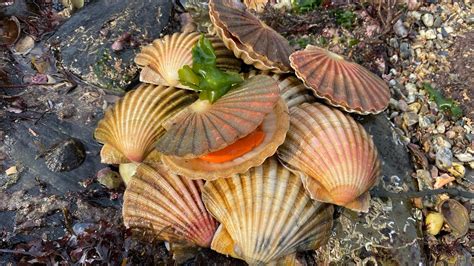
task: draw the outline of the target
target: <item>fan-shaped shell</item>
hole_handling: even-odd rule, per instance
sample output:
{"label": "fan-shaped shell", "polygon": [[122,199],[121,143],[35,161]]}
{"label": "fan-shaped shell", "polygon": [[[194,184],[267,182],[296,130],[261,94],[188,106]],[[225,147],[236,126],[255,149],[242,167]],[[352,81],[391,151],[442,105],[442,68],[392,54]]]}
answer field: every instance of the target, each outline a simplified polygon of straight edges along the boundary
{"label": "fan-shaped shell", "polygon": [[124,223],[127,227],[146,232],[156,239],[189,245],[195,245],[205,247],[209,247],[215,231],[217,227],[217,223],[206,210],[201,199],[201,191],[203,188],[203,181],[199,180],[194,180],[173,174],[160,165],[156,164],[152,167],[142,163],[137,169],[137,172],[130,181],[124,194],[123,215]]}
{"label": "fan-shaped shell", "polygon": [[114,107],[106,111],[103,119],[99,122],[94,135],[96,140],[104,144],[101,153],[101,163],[118,164],[133,162],[141,162],[151,154],[154,149],[154,144],[157,139],[164,131],[162,124],[168,118],[194,101],[197,97],[195,93],[170,87],[142,84],[137,89],[127,93],[123,98],[116,103]]}
{"label": "fan-shaped shell", "polygon": [[231,161],[220,163],[214,163],[205,161],[198,158],[188,159],[170,156],[162,156],[163,162],[176,173],[182,174],[191,178],[197,178],[209,180],[214,180],[218,178],[224,178],[229,177],[237,173],[242,173],[253,167],[260,165],[269,157],[273,155],[279,146],[284,142],[289,126],[289,117],[287,107],[283,100],[280,100],[271,113],[267,115],[262,123],[262,130],[266,133],[262,143],[249,152]]}
{"label": "fan-shaped shell", "polygon": [[211,248],[221,253],[245,260],[248,264],[268,264],[299,251],[315,249],[327,242],[331,232],[333,209],[332,205],[311,200],[307,194],[299,177],[285,168],[274,158],[270,158],[262,165],[251,169],[246,173],[223,179],[206,182],[202,196],[204,203],[211,214],[221,223],[212,241]]}
{"label": "fan-shaped shell", "polygon": [[289,57],[293,50],[286,39],[255,16],[246,10],[244,4],[237,0],[211,0],[209,3],[209,15],[218,35],[229,49],[233,51],[236,57],[241,58],[245,63],[253,65],[257,68],[263,70],[270,70],[277,73],[289,72],[291,70]]}
{"label": "fan-shaped shell", "polygon": [[377,151],[371,138],[361,125],[349,116],[336,109],[317,103],[309,104],[305,103],[292,109],[290,113],[290,129],[284,144],[279,148],[278,153],[280,159],[294,169],[302,172],[303,183],[313,199],[340,205],[353,210],[367,212],[370,204],[370,196],[368,191],[375,183],[381,171]]}
{"label": "fan-shaped shell", "polygon": [[167,132],[157,141],[157,149],[164,154],[188,158],[194,158],[215,151],[222,149],[255,130],[261,123],[266,115],[272,111],[274,106],[280,98],[278,85],[271,77],[259,75],[247,80],[229,92],[212,104],[207,101],[198,101],[181,112],[170,120],[166,126]]}
{"label": "fan-shaped shell", "polygon": [[316,99],[313,94],[313,92],[304,85],[300,80],[293,76],[288,74],[278,74],[270,73],[266,71],[261,72],[253,70],[244,74],[244,77],[247,78],[260,74],[269,75],[278,82],[281,97],[285,100],[289,109],[305,102],[314,102]]}
{"label": "fan-shaped shell", "polygon": [[321,48],[312,45],[308,45],[305,50],[295,52],[290,57],[291,65],[295,71],[296,75],[310,88],[314,91],[315,95],[328,101],[329,104],[343,109],[348,112],[352,112],[360,114],[374,114],[383,111],[388,105],[390,97],[390,92],[387,84],[377,76],[362,66],[353,62],[346,61],[343,57]]}
{"label": "fan-shaped shell", "polygon": [[[186,33],[175,33],[172,35],[167,35],[160,39],[154,40],[152,44],[142,47],[141,51],[135,58],[135,63],[141,67],[140,77],[140,81],[160,85],[173,86],[183,88],[188,88],[179,82],[178,70],[184,66],[193,64],[192,55],[192,49],[199,39],[200,34],[196,32]],[[216,66],[225,70],[239,71],[241,66],[240,61],[233,56],[232,52],[228,50],[219,38],[211,36],[207,36],[211,42],[216,54]]]}

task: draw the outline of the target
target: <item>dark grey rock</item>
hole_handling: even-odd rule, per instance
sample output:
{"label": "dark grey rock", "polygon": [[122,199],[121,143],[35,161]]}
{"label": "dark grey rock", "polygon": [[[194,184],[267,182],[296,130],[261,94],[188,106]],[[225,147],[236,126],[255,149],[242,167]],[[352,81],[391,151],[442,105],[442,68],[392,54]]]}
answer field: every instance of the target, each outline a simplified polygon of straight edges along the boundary
{"label": "dark grey rock", "polygon": [[56,143],[46,152],[44,156],[46,165],[48,169],[54,172],[59,172],[70,171],[80,166],[84,160],[86,156],[84,146],[79,139],[72,138],[67,138],[69,139],[62,140]]}
{"label": "dark grey rock", "polygon": [[408,36],[408,31],[404,25],[403,26],[403,22],[400,18],[394,25],[393,27],[394,31],[398,36],[403,38]]}
{"label": "dark grey rock", "polygon": [[407,59],[411,57],[411,52],[412,54],[410,47],[408,43],[404,42],[403,41],[400,45],[400,57],[404,59]]}
{"label": "dark grey rock", "polygon": [[[132,1],[120,1],[98,0],[90,3],[73,15],[68,21],[64,23],[48,41],[51,46],[56,49],[61,60],[60,63],[67,69],[89,82],[108,89],[121,90],[136,76],[137,68],[133,63],[133,59],[138,51],[140,44],[146,44],[159,37],[162,31],[169,21],[173,1],[163,0],[150,1],[146,0]],[[131,35],[124,43],[124,48],[115,52],[112,48],[112,43],[125,34]]]}

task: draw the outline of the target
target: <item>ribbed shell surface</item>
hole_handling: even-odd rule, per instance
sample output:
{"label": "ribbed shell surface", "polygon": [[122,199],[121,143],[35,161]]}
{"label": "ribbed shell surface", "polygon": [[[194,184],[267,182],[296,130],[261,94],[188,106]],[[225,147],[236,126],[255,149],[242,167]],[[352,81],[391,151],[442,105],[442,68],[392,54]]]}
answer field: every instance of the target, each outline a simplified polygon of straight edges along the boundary
{"label": "ribbed shell surface", "polygon": [[[192,49],[201,36],[198,32],[184,33],[175,33],[172,35],[167,35],[160,39],[154,40],[152,44],[142,47],[141,51],[135,58],[135,63],[142,68],[140,75],[140,81],[159,85],[174,86],[182,88],[188,88],[179,82],[178,70],[184,66],[193,64],[192,55]],[[212,36],[206,36],[211,42],[216,54],[216,66],[225,70],[240,71],[241,64],[239,60],[234,57],[232,52],[228,50],[219,38]]]}
{"label": "ribbed shell surface", "polygon": [[194,179],[199,179],[214,180],[218,178],[226,178],[238,173],[243,173],[252,167],[260,165],[269,157],[275,154],[278,147],[285,141],[285,137],[289,127],[289,119],[288,110],[283,100],[279,100],[273,111],[265,117],[261,125],[262,130],[265,134],[264,140],[256,147],[247,153],[228,162],[214,163],[205,161],[198,158],[188,159],[162,155],[162,162],[169,167],[173,171]]}
{"label": "ribbed shell surface", "polygon": [[271,77],[259,75],[245,81],[237,87],[231,90],[221,98],[214,103],[209,105],[202,110],[196,111],[195,105],[202,103],[198,102],[190,106],[171,119],[167,128],[167,132],[157,141],[157,149],[164,154],[187,158],[194,158],[215,151],[222,149],[254,131],[262,122],[265,116],[272,111],[275,105],[280,98],[278,84]]}
{"label": "ribbed shell surface", "polygon": [[206,210],[201,198],[201,192],[203,188],[203,181],[199,180],[194,180],[173,174],[160,165],[149,166],[145,164],[141,164],[137,169],[137,172],[130,181],[124,194],[123,215],[124,224],[129,228],[135,229],[146,232],[156,239],[161,240],[188,245],[195,245],[203,247],[209,247],[215,231],[217,227],[217,223]]}
{"label": "ribbed shell surface", "polygon": [[251,264],[268,264],[299,251],[315,249],[326,243],[331,233],[333,209],[332,205],[311,200],[306,193],[300,178],[285,168],[274,158],[270,158],[262,165],[251,169],[246,173],[223,179],[206,182],[202,196],[204,202],[208,210],[221,224],[212,241],[211,248],[218,252],[242,259]]}
{"label": "ribbed shell surface", "polygon": [[308,45],[305,50],[295,52],[290,57],[291,65],[295,71],[296,75],[305,83],[305,85],[313,90],[315,95],[326,100],[331,105],[341,108],[346,111],[365,115],[379,113],[385,109],[388,105],[390,97],[390,92],[387,84],[379,77],[362,66],[353,62],[347,61],[338,55],[316,46]]}
{"label": "ribbed shell surface", "polygon": [[380,174],[381,166],[377,151],[371,138],[362,126],[351,117],[334,108],[317,103],[305,103],[292,109],[290,113],[290,127],[285,142],[278,150],[279,158],[291,168],[301,172],[304,185],[313,199],[343,206],[353,210],[367,212],[370,204],[370,196],[368,191],[375,183]]}
{"label": "ribbed shell surface", "polygon": [[240,1],[234,0],[211,0],[209,3],[209,12],[211,20],[219,36],[229,49],[233,51],[236,57],[243,59],[245,63],[254,65],[257,68],[263,70],[270,70],[277,73],[289,72],[291,68],[290,66],[289,57],[293,50],[286,39],[255,16],[246,10],[245,6]]}
{"label": "ribbed shell surface", "polygon": [[136,89],[129,92],[112,107],[106,111],[103,119],[100,120],[94,134],[97,141],[104,144],[101,153],[101,159],[102,163],[113,164],[119,164],[133,162],[142,162],[154,149],[154,145],[157,138],[165,131],[161,124],[168,118],[194,101],[197,97],[195,93],[170,87],[142,84]]}

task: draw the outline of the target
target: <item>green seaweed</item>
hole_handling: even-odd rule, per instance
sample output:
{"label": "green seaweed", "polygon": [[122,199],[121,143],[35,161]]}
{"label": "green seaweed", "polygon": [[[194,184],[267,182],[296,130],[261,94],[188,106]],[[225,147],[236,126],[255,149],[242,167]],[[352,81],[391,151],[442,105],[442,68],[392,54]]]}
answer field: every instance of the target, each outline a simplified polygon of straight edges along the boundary
{"label": "green seaweed", "polygon": [[322,4],[323,0],[292,0],[291,2],[293,9],[300,13],[307,12],[314,10],[315,8],[320,6]]}
{"label": "green seaweed", "polygon": [[449,98],[445,98],[440,91],[435,89],[428,83],[424,83],[423,85],[424,89],[428,92],[430,100],[434,101],[441,110],[449,114],[454,118],[459,118],[464,114],[459,106],[454,100]]}
{"label": "green seaweed", "polygon": [[352,28],[356,20],[356,16],[352,11],[348,10],[336,9],[338,10],[336,10],[332,12],[335,18],[337,24],[345,28],[350,29]]}
{"label": "green seaweed", "polygon": [[192,50],[193,61],[193,65],[191,66],[186,65],[178,71],[180,82],[185,85],[195,90],[200,92],[199,98],[203,100],[208,100],[212,103],[221,97],[233,87],[239,84],[243,81],[242,77],[237,73],[233,72],[225,72],[218,69],[216,65],[216,56],[213,48],[211,42],[202,35],[200,39]]}

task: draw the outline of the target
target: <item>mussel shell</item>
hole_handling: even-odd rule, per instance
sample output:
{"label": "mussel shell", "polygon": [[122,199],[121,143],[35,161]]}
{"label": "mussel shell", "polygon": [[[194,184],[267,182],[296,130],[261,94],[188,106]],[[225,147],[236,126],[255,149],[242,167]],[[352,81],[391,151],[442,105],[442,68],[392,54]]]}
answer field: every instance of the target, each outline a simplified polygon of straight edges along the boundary
{"label": "mussel shell", "polygon": [[157,141],[157,149],[164,154],[186,158],[195,158],[208,153],[222,149],[254,131],[262,122],[265,116],[272,111],[275,105],[280,98],[278,85],[273,79],[267,76],[259,75],[245,81],[237,87],[231,90],[221,98],[212,104],[206,101],[199,101],[190,106],[168,121],[166,126],[167,132]]}
{"label": "mussel shell", "polygon": [[238,173],[242,173],[253,167],[260,165],[269,157],[273,155],[279,146],[284,142],[289,126],[289,119],[288,110],[283,100],[280,100],[271,113],[267,115],[262,123],[262,128],[265,133],[265,137],[262,143],[249,152],[231,161],[220,163],[214,163],[205,161],[198,158],[188,159],[170,156],[162,156],[163,163],[175,172],[189,177],[194,179],[196,178],[210,180],[214,180],[218,178],[226,178]]}
{"label": "mussel shell", "polygon": [[164,133],[163,122],[183,108],[195,101],[197,95],[192,92],[171,87],[141,84],[138,88],[128,93],[116,103],[114,107],[106,111],[103,119],[99,122],[94,135],[96,140],[104,144],[101,153],[101,159],[102,163],[113,164],[120,164],[132,162],[141,162],[153,152],[155,143],[159,136]]}
{"label": "mussel shell", "polygon": [[390,97],[390,92],[387,84],[380,78],[362,66],[353,62],[346,61],[343,57],[321,48],[312,45],[308,45],[305,50],[295,52],[290,57],[291,65],[295,71],[296,75],[305,83],[305,85],[313,90],[315,95],[326,100],[331,105],[341,108],[346,111],[365,115],[379,113],[385,109],[388,105]]}
{"label": "mussel shell", "polygon": [[438,207],[440,212],[444,218],[444,221],[448,224],[451,229],[453,235],[457,237],[462,237],[468,232],[469,228],[470,218],[467,209],[462,204],[457,201],[453,199],[447,199],[440,202]]}
{"label": "mussel shell", "polygon": [[211,214],[221,223],[215,235],[210,248],[221,253],[245,260],[248,264],[265,264],[277,261],[298,251],[315,249],[326,243],[331,233],[333,209],[332,205],[314,201],[307,195],[300,178],[285,168],[274,158],[270,158],[262,165],[251,169],[245,173],[228,178],[206,182],[202,196],[204,203]]}
{"label": "mussel shell", "polygon": [[361,125],[356,122],[353,118],[336,109],[317,103],[305,103],[290,110],[290,127],[285,142],[278,150],[279,158],[291,168],[299,172],[306,188],[313,199],[338,205],[357,211],[367,212],[370,204],[370,196],[368,191],[375,183],[381,171],[381,165],[376,148],[371,138]]}
{"label": "mussel shell", "polygon": [[217,223],[206,210],[201,199],[201,192],[203,188],[203,181],[199,180],[192,180],[188,178],[176,175],[170,172],[162,166],[157,164],[150,166],[142,163],[138,166],[137,171],[128,184],[124,195],[123,212],[123,219],[126,227],[142,231],[149,234],[150,238],[188,245],[195,245],[203,247],[209,247],[215,231],[217,227]]}
{"label": "mussel shell", "polygon": [[211,0],[209,3],[209,14],[212,22],[219,36],[228,48],[234,52],[235,56],[242,59],[245,63],[254,65],[257,68],[263,70],[271,70],[272,72],[279,73],[289,72],[291,69],[289,57],[293,50],[286,39],[255,16],[246,10],[244,5],[240,1],[234,0]]}
{"label": "mussel shell", "polygon": [[[152,44],[142,47],[141,52],[135,58],[135,63],[141,67],[140,77],[140,81],[158,85],[174,86],[187,89],[189,88],[179,82],[178,70],[184,66],[193,64],[192,55],[192,49],[201,36],[198,32],[184,33],[175,33],[172,35],[167,35],[160,39],[154,40]],[[219,38],[212,36],[206,36],[211,42],[216,54],[216,66],[224,70],[240,71],[241,65],[240,61],[234,57],[232,52],[228,50]]]}

